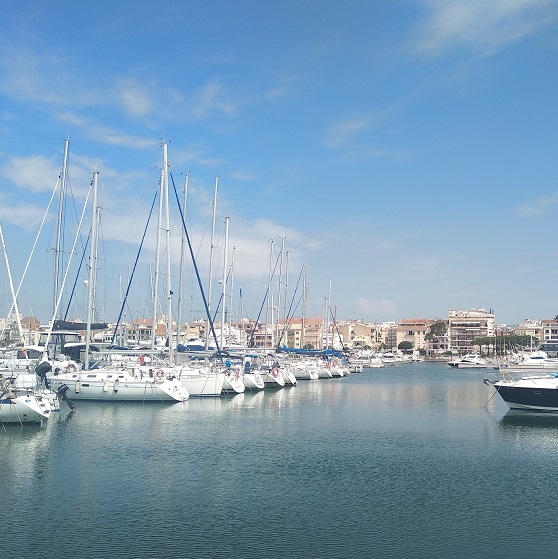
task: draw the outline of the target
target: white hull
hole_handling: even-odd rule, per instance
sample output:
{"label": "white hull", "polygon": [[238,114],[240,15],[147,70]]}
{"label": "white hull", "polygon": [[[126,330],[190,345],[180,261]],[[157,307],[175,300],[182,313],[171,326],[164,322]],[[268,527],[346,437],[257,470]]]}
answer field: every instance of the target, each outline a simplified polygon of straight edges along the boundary
{"label": "white hull", "polygon": [[320,379],[328,379],[333,377],[332,373],[330,369],[324,366],[323,366],[319,368],[318,373]]}
{"label": "white hull", "polygon": [[244,373],[244,378],[245,388],[248,390],[261,390],[266,386],[259,372],[252,372],[250,373]]}
{"label": "white hull", "polygon": [[49,418],[52,410],[47,399],[33,393],[25,394],[18,394],[16,393],[11,396],[3,395],[0,399],[0,424],[7,423],[30,424],[37,423],[41,424],[45,420]]}
{"label": "white hull", "polygon": [[260,372],[262,378],[264,382],[265,386],[280,388],[285,386],[285,381],[281,373],[277,369],[273,369],[273,371],[264,371]]}
{"label": "white hull", "polygon": [[68,386],[67,398],[71,400],[126,401],[148,401],[171,402],[184,401],[188,399],[189,393],[182,383],[176,378],[167,379],[162,370],[156,370],[146,374],[139,370],[136,375],[125,370],[109,369],[94,369],[86,371],[68,372],[56,374],[50,373],[47,376],[53,390],[57,391],[63,385]]}
{"label": "white hull", "polygon": [[186,388],[191,398],[192,397],[219,397],[223,390],[225,383],[225,373],[198,373],[181,370],[178,374],[179,379]]}
{"label": "white hull", "polygon": [[244,393],[245,389],[245,385],[243,375],[236,371],[231,371],[224,374],[224,384],[223,389],[225,392]]}

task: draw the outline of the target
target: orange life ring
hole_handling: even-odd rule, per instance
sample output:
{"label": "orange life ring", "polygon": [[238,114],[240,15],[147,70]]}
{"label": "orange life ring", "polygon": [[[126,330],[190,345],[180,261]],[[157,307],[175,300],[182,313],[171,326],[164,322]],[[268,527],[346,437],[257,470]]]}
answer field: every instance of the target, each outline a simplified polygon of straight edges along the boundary
{"label": "orange life ring", "polygon": [[154,374],[154,378],[156,382],[161,383],[164,381],[164,374],[162,370],[157,370]]}
{"label": "orange life ring", "polygon": [[278,370],[275,366],[275,368],[273,368],[271,372],[272,372],[272,376],[277,377],[278,375]]}

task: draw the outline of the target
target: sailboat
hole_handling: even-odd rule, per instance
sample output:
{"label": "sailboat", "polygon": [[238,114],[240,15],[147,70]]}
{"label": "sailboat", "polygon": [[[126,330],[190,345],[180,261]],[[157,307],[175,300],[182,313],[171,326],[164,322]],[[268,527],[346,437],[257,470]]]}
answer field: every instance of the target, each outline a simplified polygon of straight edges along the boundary
{"label": "sailboat", "polygon": [[31,424],[36,423],[41,424],[50,417],[52,409],[49,400],[41,395],[36,393],[33,389],[26,391],[15,389],[13,385],[13,379],[5,378],[0,374],[0,424],[12,423],[25,424]]}
{"label": "sailboat", "polygon": [[[49,418],[54,406],[59,410],[58,395],[44,386],[40,387],[38,377],[30,371],[29,366],[25,369],[18,368],[19,362],[13,368],[7,365],[0,368],[0,423],[40,423]],[[4,252],[6,265],[20,339],[23,340],[21,321],[13,284],[2,228],[0,224],[0,238],[2,251]]]}
{"label": "sailboat", "polygon": [[88,318],[86,326],[86,341],[85,362],[82,366],[70,359],[62,359],[50,362],[44,361],[42,365],[46,371],[46,376],[54,391],[64,386],[68,387],[67,397],[74,400],[123,401],[139,401],[180,402],[188,399],[189,393],[174,373],[166,373],[162,368],[132,368],[121,366],[101,366],[95,363],[90,369],[90,358],[89,354],[91,335],[91,324],[94,301],[94,297],[97,250],[97,233],[99,221],[99,208],[97,202],[97,191],[98,171],[94,171],[92,185],[93,199],[93,206],[90,262],[88,288]]}

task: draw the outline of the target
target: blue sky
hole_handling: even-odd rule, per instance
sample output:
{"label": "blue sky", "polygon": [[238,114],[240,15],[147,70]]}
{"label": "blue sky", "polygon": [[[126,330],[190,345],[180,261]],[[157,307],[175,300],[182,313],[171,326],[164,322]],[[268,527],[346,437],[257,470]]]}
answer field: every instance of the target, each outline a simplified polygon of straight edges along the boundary
{"label": "blue sky", "polygon": [[[298,302],[302,290],[294,291],[304,262],[307,272],[307,315],[320,315],[328,292],[337,317],[375,321],[446,317],[449,309],[493,308],[498,323],[516,324],[527,318],[553,318],[558,312],[553,290],[557,278],[556,251],[553,235],[558,207],[557,122],[558,2],[554,0],[484,0],[153,2],[139,0],[112,2],[4,2],[0,10],[0,218],[15,284],[20,280],[61,169],[64,139],[70,135],[70,186],[77,216],[81,213],[93,171],[98,170],[102,218],[97,310],[108,320],[114,320],[159,179],[162,137],[168,141],[170,170],[180,192],[189,172],[187,223],[203,281],[207,284],[214,184],[219,175],[214,260],[215,282],[222,277],[225,215],[230,218],[228,264],[234,248],[234,281],[229,305],[239,314],[238,288],[242,287],[245,315],[257,316],[267,284],[271,244],[275,253],[284,241],[287,300]],[[20,311],[48,321],[52,312],[53,232],[56,213],[53,202],[20,292]],[[130,295],[128,316],[149,316],[149,278],[154,260],[155,234],[149,233]],[[184,318],[200,317],[202,308],[190,265],[184,275]],[[172,291],[177,292],[180,229],[174,217]],[[5,271],[0,274],[0,311],[6,315],[11,301]],[[79,282],[73,314],[83,316],[84,286]]]}

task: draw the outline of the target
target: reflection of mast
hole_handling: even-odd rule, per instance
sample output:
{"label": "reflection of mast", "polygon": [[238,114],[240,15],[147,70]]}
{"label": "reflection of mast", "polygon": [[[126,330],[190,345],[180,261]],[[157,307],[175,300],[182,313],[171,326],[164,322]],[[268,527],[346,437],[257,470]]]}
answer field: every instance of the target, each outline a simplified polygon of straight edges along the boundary
{"label": "reflection of mast", "polygon": [[63,164],[60,176],[59,202],[57,222],[56,238],[54,250],[54,276],[53,299],[53,312],[56,307],[59,288],[59,278],[61,266],[62,250],[62,229],[64,202],[66,189],[67,175],[68,150],[69,146],[69,139],[65,139],[64,148]]}

